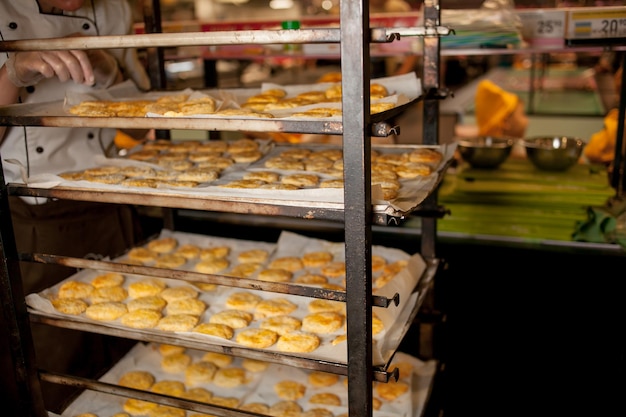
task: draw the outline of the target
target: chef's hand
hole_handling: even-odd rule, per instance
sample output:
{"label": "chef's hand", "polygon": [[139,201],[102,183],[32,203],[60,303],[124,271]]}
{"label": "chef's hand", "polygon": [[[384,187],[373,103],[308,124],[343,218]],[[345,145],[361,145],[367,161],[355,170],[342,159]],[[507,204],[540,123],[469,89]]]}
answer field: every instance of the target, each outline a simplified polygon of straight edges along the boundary
{"label": "chef's hand", "polygon": [[19,52],[11,55],[5,64],[11,82],[18,87],[33,86],[45,78],[57,77],[62,83],[71,80],[79,84],[83,84],[100,88],[106,88],[117,82],[121,76],[116,59],[110,54],[102,50],[66,50],[62,51],[39,51]]}

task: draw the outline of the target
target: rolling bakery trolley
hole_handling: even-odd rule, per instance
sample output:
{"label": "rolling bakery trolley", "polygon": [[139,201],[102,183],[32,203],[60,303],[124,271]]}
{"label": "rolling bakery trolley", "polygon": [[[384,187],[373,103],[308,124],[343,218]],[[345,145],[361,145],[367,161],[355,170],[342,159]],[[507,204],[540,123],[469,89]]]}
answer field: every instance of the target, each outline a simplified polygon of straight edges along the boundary
{"label": "rolling bakery trolley", "polygon": [[[331,121],[291,118],[262,118],[84,117],[67,114],[60,103],[51,103],[49,107],[14,105],[0,109],[0,125],[73,126],[173,129],[200,129],[212,131],[285,132],[319,133],[343,136],[343,160],[344,186],[339,199],[321,200],[260,198],[239,193],[234,197],[217,193],[200,194],[149,188],[137,190],[116,188],[57,186],[51,188],[29,184],[1,184],[2,299],[15,366],[14,380],[18,395],[18,415],[47,416],[40,389],[40,380],[80,387],[106,394],[137,399],[220,416],[247,415],[245,411],[126,387],[112,383],[37,370],[28,321],[149,342],[182,346],[194,349],[346,376],[350,382],[347,390],[349,415],[366,416],[374,412],[372,382],[386,383],[399,377],[398,369],[390,366],[397,344],[382,354],[372,343],[372,307],[390,311],[413,300],[398,326],[399,341],[405,335],[431,286],[440,264],[435,252],[436,218],[442,215],[434,191],[451,159],[451,150],[441,150],[444,157],[426,188],[406,210],[372,198],[370,168],[372,160],[371,135],[389,135],[392,129],[382,122],[404,110],[411,101],[424,100],[424,145],[437,149],[439,100],[446,97],[439,89],[439,37],[450,32],[439,25],[439,2],[428,2],[424,9],[425,27],[402,29],[402,36],[422,36],[424,43],[424,73],[418,96],[387,111],[370,115],[370,100],[369,43],[392,41],[401,37],[397,31],[369,27],[367,6],[361,1],[342,1],[340,28],[167,34],[153,33],[132,36],[30,41],[0,42],[0,51],[14,51],[35,49],[149,47],[151,67],[159,61],[159,46],[288,43],[341,43],[342,91],[342,116]],[[344,223],[345,290],[325,288],[252,280],[217,274],[209,274],[105,260],[92,260],[42,254],[17,254],[8,206],[8,195],[38,196],[71,200],[143,205],[168,208],[188,208],[209,211],[288,216],[305,221],[328,220]],[[26,304],[20,280],[19,260],[70,266],[83,270],[95,270],[214,285],[345,303],[347,314],[345,360],[291,354],[181,337],[173,333],[131,330],[68,317],[47,314]],[[372,224],[392,225],[401,221],[409,212],[423,216],[421,251],[423,266],[415,280],[415,286],[406,293],[372,294]],[[159,28],[159,2],[155,0],[144,8],[148,28]],[[152,87],[164,87],[157,70]]]}

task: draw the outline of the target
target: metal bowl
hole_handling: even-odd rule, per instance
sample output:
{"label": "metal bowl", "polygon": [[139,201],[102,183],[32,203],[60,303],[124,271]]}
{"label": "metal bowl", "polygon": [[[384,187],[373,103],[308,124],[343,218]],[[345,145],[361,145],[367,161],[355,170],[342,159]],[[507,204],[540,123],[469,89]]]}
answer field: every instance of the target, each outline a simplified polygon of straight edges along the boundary
{"label": "metal bowl", "polygon": [[545,137],[536,137],[523,139],[523,143],[526,151],[527,157],[537,168],[548,171],[564,171],[576,164],[580,157],[585,143],[580,138],[560,136],[547,136]]}
{"label": "metal bowl", "polygon": [[496,168],[506,160],[510,154],[515,140],[511,138],[505,138],[484,136],[458,140],[457,148],[462,158],[473,167],[491,169]]}

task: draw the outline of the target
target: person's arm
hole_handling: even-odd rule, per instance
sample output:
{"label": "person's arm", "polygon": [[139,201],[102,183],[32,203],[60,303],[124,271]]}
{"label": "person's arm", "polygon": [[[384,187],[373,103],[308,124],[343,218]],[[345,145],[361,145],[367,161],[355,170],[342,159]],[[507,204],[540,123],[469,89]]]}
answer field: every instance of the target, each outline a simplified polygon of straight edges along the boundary
{"label": "person's arm", "polygon": [[[0,67],[0,105],[7,105],[16,103],[18,99],[19,93],[19,88],[14,85],[9,79],[5,64]],[[2,143],[6,129],[6,126],[0,126],[0,144]]]}

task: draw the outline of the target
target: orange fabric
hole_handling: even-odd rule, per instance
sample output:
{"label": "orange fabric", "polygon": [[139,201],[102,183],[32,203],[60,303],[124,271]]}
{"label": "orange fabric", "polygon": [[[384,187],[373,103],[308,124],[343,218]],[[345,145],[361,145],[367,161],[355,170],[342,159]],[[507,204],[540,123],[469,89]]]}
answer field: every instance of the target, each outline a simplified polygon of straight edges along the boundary
{"label": "orange fabric", "polygon": [[617,133],[618,119],[618,109],[612,109],[604,119],[604,125],[603,129],[593,134],[584,149],[584,155],[591,163],[603,163],[607,164],[613,162],[615,155],[615,150]]}
{"label": "orange fabric", "polygon": [[142,143],[140,140],[135,139],[129,135],[117,129],[114,141],[116,146],[121,149],[131,149],[136,146]]}
{"label": "orange fabric", "polygon": [[504,121],[511,115],[518,105],[519,99],[517,95],[504,90],[492,82],[487,80],[483,80],[478,84],[475,99],[475,115],[480,136],[502,136]]}

